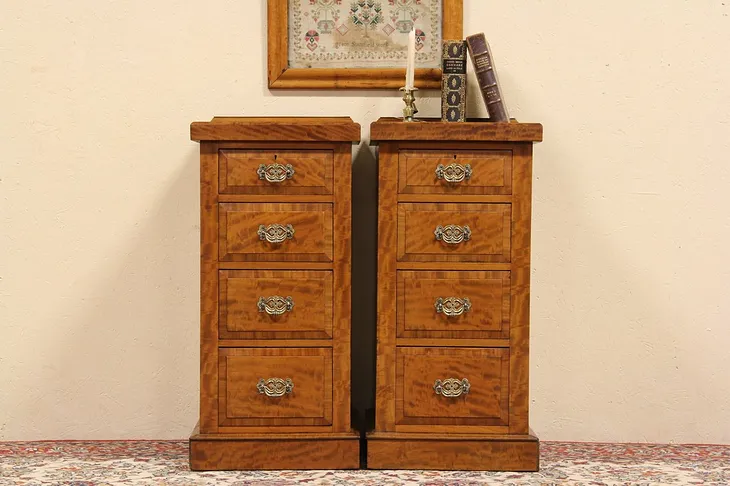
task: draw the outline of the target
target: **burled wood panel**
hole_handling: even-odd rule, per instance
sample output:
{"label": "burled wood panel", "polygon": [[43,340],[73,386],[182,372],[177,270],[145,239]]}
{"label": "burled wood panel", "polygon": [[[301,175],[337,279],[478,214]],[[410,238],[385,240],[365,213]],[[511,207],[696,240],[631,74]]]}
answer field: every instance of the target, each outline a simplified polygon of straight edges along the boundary
{"label": "burled wood panel", "polygon": [[[332,350],[325,348],[284,348],[280,349],[244,348],[221,348],[219,354],[219,426],[302,425],[330,425],[332,421]],[[292,392],[280,397],[270,397],[259,392],[257,385],[260,379],[271,378],[291,379],[294,385]]]}
{"label": "burled wood panel", "polygon": [[[221,203],[219,211],[219,260],[224,261],[320,261],[332,262],[333,257],[333,204],[303,203]],[[267,227],[273,224],[285,226],[290,225],[294,228],[294,237],[279,243],[271,243],[259,237],[258,230],[261,225]]]}
{"label": "burled wood panel", "polygon": [[[244,150],[228,149],[219,151],[219,189],[221,194],[270,195],[331,195],[333,190],[333,158],[332,151],[322,150]],[[258,173],[260,166],[268,167],[275,164],[285,167],[290,165],[295,173],[291,177],[280,182],[261,179]]]}
{"label": "burled wood panel", "polygon": [[[464,271],[398,271],[398,312],[397,326],[399,338],[465,338],[472,339],[509,338],[510,290],[510,272]],[[452,316],[437,312],[435,305],[438,298],[445,299],[449,297],[469,299],[471,308],[460,315]]]}
{"label": "burled wood panel", "polygon": [[[333,306],[333,277],[331,271],[281,271],[259,270],[244,271],[222,270],[219,277],[220,296],[219,335],[221,339],[323,339],[332,338]],[[268,298],[273,296],[290,297],[294,304],[292,310],[279,315],[269,315],[258,308],[259,298]]]}
{"label": "burled wood panel", "polygon": [[[462,204],[440,203],[400,203],[398,207],[398,232],[397,253],[398,261],[409,262],[487,262],[501,263],[510,261],[511,204]],[[468,226],[471,232],[470,239],[457,244],[451,244],[436,239],[435,232],[438,226],[446,227],[447,225]]]}
{"label": "burled wood panel", "polygon": [[[396,353],[396,425],[425,425],[423,431],[429,431],[429,425],[452,425],[454,434],[459,432],[459,426],[503,426],[508,425],[509,363],[509,349],[503,348],[399,348]],[[434,387],[436,380],[453,379],[461,380],[467,379],[471,385],[468,393],[455,397],[445,397],[436,393]]]}
{"label": "burled wood panel", "polygon": [[[399,193],[404,194],[438,194],[461,195],[510,195],[511,191],[512,152],[508,150],[488,150],[478,151],[456,150],[451,151],[437,150],[402,150],[399,155]],[[439,178],[436,171],[440,165],[446,169],[453,165],[458,166],[464,170],[470,169],[470,176],[458,182],[450,182],[444,177]]]}

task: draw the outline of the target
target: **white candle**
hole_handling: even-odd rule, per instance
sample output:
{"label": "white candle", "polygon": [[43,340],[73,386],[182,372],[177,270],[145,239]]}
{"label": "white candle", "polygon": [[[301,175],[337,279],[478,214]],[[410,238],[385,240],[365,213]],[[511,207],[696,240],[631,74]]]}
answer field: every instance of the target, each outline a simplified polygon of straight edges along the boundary
{"label": "white candle", "polygon": [[412,29],[409,34],[408,41],[408,55],[407,59],[406,82],[406,89],[414,89],[415,71],[415,55],[416,51],[415,46],[415,30]]}

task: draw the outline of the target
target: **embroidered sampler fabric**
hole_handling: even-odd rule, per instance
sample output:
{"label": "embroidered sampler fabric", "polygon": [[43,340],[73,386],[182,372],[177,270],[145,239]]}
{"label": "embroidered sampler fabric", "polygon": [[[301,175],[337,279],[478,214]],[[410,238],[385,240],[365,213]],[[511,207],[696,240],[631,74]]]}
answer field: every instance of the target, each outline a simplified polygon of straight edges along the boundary
{"label": "embroidered sampler fabric", "polygon": [[416,64],[418,68],[440,68],[442,45],[442,0],[289,0],[289,67],[296,68],[404,68],[406,63],[408,34],[414,28],[416,33]]}

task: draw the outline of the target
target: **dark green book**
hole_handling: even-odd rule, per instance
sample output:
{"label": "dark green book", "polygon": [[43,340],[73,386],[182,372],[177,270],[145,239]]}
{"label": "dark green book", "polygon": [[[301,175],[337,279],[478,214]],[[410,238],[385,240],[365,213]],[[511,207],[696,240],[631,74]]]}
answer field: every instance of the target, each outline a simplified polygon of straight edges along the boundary
{"label": "dark green book", "polygon": [[461,40],[444,40],[443,45],[442,68],[442,121],[449,122],[463,122],[466,118],[466,90],[467,80],[466,76],[467,62],[467,45],[465,41]]}

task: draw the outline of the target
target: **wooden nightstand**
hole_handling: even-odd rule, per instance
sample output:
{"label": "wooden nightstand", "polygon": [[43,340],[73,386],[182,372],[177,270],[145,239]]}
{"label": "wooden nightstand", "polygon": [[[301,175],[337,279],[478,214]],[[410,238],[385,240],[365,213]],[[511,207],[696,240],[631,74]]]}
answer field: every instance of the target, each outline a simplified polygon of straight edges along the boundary
{"label": "wooden nightstand", "polygon": [[351,145],[360,140],[360,126],[348,118],[215,118],[210,122],[192,123],[191,138],[200,142],[201,164],[201,379],[199,430],[190,438],[190,461],[192,470],[261,469],[349,469],[359,467],[359,434],[350,429]]}
{"label": "wooden nightstand", "polygon": [[378,290],[376,428],[368,437],[368,467],[378,469],[448,469],[536,471],[539,466],[538,440],[528,429],[528,381],[532,144],[542,140],[541,124],[471,122],[449,123],[427,120],[407,124],[398,119],[381,119],[371,125],[371,143],[379,145]]}

